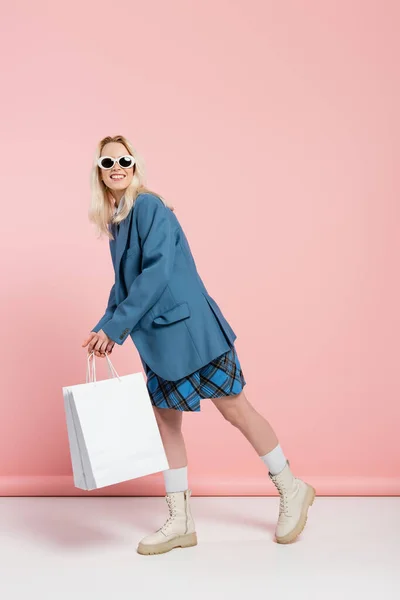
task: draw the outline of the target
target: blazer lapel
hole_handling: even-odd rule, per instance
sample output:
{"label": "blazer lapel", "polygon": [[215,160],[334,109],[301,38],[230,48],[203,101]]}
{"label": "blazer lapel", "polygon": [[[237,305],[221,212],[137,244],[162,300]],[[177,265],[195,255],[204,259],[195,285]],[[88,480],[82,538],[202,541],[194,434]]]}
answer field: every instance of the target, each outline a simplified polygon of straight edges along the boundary
{"label": "blazer lapel", "polygon": [[[132,216],[133,210],[131,210],[128,215],[119,225],[119,232],[114,232],[115,240],[115,272],[116,278],[119,278],[120,267],[121,259],[127,243],[130,223]],[[118,227],[114,225],[115,229]]]}

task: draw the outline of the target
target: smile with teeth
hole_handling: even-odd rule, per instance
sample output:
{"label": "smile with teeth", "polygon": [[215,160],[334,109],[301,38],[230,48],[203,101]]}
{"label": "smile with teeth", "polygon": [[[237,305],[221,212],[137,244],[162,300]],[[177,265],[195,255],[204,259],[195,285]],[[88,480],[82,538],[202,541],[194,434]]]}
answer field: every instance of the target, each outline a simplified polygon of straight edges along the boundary
{"label": "smile with teeth", "polygon": [[111,175],[110,177],[113,179],[121,179],[125,177],[125,175]]}

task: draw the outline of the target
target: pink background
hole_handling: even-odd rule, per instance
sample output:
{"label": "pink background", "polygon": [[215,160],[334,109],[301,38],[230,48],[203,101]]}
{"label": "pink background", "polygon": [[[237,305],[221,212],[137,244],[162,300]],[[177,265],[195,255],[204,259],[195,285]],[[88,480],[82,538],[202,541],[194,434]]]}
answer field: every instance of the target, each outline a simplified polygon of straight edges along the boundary
{"label": "pink background", "polygon": [[[113,276],[107,241],[98,242],[88,221],[89,173],[96,144],[104,135],[126,134],[146,160],[149,185],[173,203],[190,243],[202,278],[237,334],[236,346],[247,381],[246,396],[271,421],[295,473],[314,484],[319,494],[396,494],[400,493],[399,415],[400,382],[399,187],[398,167],[400,131],[399,6],[397,2],[360,1],[286,2],[251,0],[190,2],[182,0],[53,3],[11,2],[1,20],[2,94],[2,183],[1,256],[2,372],[0,438],[0,495],[82,495],[73,485],[61,387],[85,381],[86,351],[80,344],[103,313]],[[199,414],[185,414],[184,426],[189,458],[189,482],[194,494],[274,494],[265,466],[242,435],[223,419],[208,399]],[[89,494],[163,494],[162,475],[156,474]],[[113,352],[113,362],[122,375],[141,370],[139,356],[130,338]],[[106,365],[98,361],[98,370],[107,377]]]}

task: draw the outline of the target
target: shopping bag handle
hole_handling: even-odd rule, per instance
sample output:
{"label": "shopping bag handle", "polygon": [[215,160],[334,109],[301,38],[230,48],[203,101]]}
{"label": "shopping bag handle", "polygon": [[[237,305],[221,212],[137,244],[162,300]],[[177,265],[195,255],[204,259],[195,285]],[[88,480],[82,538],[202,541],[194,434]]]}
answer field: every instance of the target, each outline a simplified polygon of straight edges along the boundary
{"label": "shopping bag handle", "polygon": [[117,372],[108,355],[108,353],[106,353],[105,356],[106,356],[107,364],[111,377],[115,377],[116,376],[119,380],[120,378]]}
{"label": "shopping bag handle", "polygon": [[[95,356],[94,350],[87,356],[86,383],[96,382]],[[104,355],[106,356],[107,364],[110,376],[110,378],[117,377],[121,382],[121,380],[107,353]],[[92,364],[92,373],[90,373],[90,358],[93,357]]]}
{"label": "shopping bag handle", "polygon": [[[92,353],[88,354],[87,360],[86,383],[91,382],[96,382],[95,356],[94,350]],[[107,360],[107,364],[111,378],[116,376],[121,382],[121,380],[107,353],[105,355]],[[90,358],[93,357],[92,366],[92,376],[90,376]]]}

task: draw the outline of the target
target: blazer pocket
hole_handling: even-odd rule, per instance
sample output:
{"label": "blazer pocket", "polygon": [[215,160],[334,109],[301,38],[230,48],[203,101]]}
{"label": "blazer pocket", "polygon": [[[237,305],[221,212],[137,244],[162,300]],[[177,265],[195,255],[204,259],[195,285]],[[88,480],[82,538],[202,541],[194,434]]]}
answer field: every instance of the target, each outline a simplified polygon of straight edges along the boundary
{"label": "blazer pocket", "polygon": [[182,302],[171,309],[154,318],[152,322],[161,325],[165,325],[179,321],[186,318],[190,316],[190,310],[189,306],[187,302]]}

